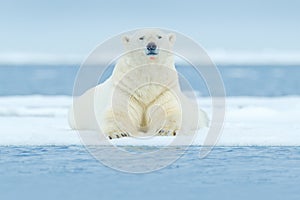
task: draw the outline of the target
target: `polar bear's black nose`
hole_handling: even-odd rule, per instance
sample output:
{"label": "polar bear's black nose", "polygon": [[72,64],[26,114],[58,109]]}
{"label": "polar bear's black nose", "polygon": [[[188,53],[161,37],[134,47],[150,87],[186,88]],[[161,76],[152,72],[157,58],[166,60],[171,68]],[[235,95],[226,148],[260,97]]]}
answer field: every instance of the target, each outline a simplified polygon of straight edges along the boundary
{"label": "polar bear's black nose", "polygon": [[152,51],[156,50],[157,47],[155,43],[154,42],[150,42],[149,44],[148,42],[147,49],[148,51]]}

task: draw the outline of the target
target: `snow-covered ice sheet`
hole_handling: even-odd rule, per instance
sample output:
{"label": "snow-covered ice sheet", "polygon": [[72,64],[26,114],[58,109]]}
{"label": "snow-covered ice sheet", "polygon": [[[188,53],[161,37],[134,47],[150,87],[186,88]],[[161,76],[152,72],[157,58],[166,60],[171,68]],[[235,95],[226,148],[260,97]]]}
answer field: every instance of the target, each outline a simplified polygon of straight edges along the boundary
{"label": "snow-covered ice sheet", "polygon": [[[217,145],[226,146],[300,146],[300,97],[278,97],[274,98],[248,97],[230,97],[226,98],[226,117],[222,134],[218,141]],[[77,132],[69,128],[67,120],[68,109],[72,101],[72,97],[66,96],[8,96],[6,97],[0,97],[0,145],[76,145],[81,144],[81,140]],[[163,146],[169,144],[175,137],[154,137],[149,139],[122,138],[110,141],[117,145],[154,145]],[[203,109],[210,115],[211,111],[211,99],[199,97],[199,101]],[[196,145],[202,145],[207,133],[207,129],[203,129],[198,132],[193,144]]]}

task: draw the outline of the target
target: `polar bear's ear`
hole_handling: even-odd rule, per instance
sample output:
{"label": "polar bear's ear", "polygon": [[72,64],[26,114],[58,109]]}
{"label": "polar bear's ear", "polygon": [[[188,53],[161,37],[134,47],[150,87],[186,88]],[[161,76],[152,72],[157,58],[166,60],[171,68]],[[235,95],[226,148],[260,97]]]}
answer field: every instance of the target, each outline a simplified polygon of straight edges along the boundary
{"label": "polar bear's ear", "polygon": [[169,41],[173,46],[176,40],[176,35],[173,33],[169,33],[168,36]]}
{"label": "polar bear's ear", "polygon": [[125,35],[123,36],[122,37],[122,41],[124,45],[128,44],[130,40],[129,36]]}

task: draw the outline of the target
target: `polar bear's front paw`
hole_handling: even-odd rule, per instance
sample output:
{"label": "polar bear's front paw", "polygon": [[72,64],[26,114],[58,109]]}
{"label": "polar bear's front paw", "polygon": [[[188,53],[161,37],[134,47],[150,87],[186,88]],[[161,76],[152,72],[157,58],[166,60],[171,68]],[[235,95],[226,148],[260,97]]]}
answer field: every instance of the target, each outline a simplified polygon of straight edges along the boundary
{"label": "polar bear's front paw", "polygon": [[158,131],[157,135],[162,136],[176,136],[177,132],[177,130],[170,130],[162,129]]}
{"label": "polar bear's front paw", "polygon": [[127,133],[123,132],[114,132],[109,134],[108,135],[108,139],[114,139],[123,137],[127,137],[131,136]]}

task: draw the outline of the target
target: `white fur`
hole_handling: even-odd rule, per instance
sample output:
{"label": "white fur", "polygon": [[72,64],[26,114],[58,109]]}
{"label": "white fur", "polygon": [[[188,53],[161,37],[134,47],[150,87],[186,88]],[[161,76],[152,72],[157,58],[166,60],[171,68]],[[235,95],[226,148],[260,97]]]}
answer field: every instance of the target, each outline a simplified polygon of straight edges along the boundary
{"label": "white fur", "polygon": [[[178,130],[183,130],[187,132],[207,125],[208,121],[205,112],[197,110],[197,105],[192,101],[187,98],[181,93],[176,70],[174,64],[174,58],[171,51],[175,41],[175,35],[171,33],[167,35],[159,30],[148,29],[139,31],[131,36],[124,36],[122,39],[126,52],[118,61],[114,69],[112,76],[102,84],[85,92],[83,95],[74,99],[74,103],[69,113],[69,120],[70,126],[74,129],[87,129],[100,130],[111,138],[117,138],[127,136],[145,136],[152,135],[156,133],[160,135],[175,135]],[[149,42],[154,42],[158,48],[158,55],[146,55],[146,47]]]}

